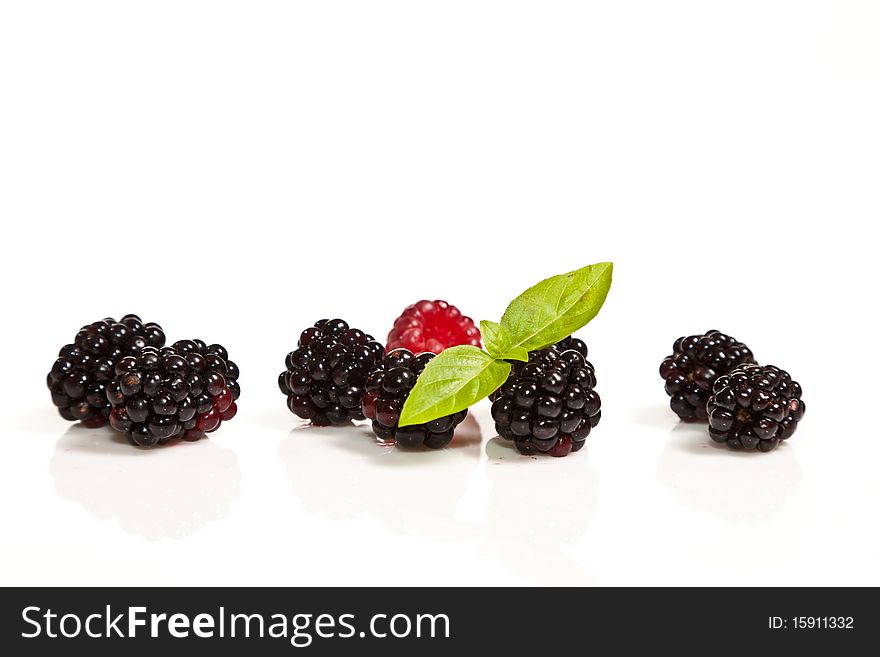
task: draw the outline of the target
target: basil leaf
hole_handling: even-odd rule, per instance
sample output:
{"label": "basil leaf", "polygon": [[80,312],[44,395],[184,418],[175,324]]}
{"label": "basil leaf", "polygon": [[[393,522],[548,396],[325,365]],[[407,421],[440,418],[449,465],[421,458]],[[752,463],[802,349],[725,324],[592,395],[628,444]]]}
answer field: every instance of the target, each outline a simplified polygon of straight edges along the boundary
{"label": "basil leaf", "polygon": [[528,351],[520,347],[512,347],[510,337],[501,325],[484,319],[480,324],[481,333],[484,345],[486,350],[493,358],[505,360],[518,360],[528,362]]}
{"label": "basil leaf", "polygon": [[431,360],[419,377],[404,405],[398,426],[419,424],[464,410],[495,391],[506,381],[512,366],[504,361],[494,359],[482,350],[470,345],[462,345],[447,349]]}
{"label": "basil leaf", "polygon": [[502,317],[501,324],[510,341],[509,349],[520,348],[531,351],[551,345],[570,335],[588,323],[598,312],[605,300],[611,285],[613,264],[608,262],[591,265],[565,274],[549,278],[530,288],[510,303]]}

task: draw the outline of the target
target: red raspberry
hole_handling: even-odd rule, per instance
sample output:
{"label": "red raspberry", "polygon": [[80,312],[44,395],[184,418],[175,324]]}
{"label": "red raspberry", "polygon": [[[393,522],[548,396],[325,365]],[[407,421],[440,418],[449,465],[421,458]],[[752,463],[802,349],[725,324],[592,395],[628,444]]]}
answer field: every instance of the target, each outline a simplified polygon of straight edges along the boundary
{"label": "red raspberry", "polygon": [[479,329],[469,317],[462,315],[458,308],[442,300],[422,300],[406,308],[395,322],[394,327],[389,334],[386,348],[387,352],[403,347],[416,354],[424,352],[438,353],[451,346],[466,345],[481,346]]}

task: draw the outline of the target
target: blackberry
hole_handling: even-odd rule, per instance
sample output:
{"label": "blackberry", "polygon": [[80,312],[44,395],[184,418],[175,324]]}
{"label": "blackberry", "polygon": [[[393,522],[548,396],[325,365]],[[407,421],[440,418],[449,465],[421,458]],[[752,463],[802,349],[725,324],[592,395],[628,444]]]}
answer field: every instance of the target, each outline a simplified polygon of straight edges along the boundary
{"label": "blackberry", "polygon": [[125,433],[130,443],[142,447],[166,444],[174,439],[195,441],[216,430],[223,421],[231,420],[237,412],[236,401],[240,394],[238,366],[228,358],[227,350],[219,344],[206,345],[202,340],[181,340],[169,347],[157,348],[150,346],[143,348],[137,356],[125,356],[115,366],[116,376],[107,387],[106,395],[113,407],[109,415],[110,424],[115,429]]}
{"label": "blackberry", "polygon": [[489,397],[493,401],[492,414],[499,437],[512,441],[519,452],[526,455],[542,452],[561,457],[582,448],[588,435],[601,419],[601,399],[595,391],[596,379],[593,366],[585,359],[586,346],[580,340],[569,338],[558,344],[575,348],[562,350],[556,345],[530,353],[528,363],[515,362],[511,373],[504,385]]}
{"label": "blackberry", "polygon": [[666,381],[665,389],[670,398],[670,407],[683,421],[705,421],[707,417],[706,404],[711,394],[713,383],[721,376],[731,371],[739,365],[755,363],[751,350],[744,344],[716,330],[710,330],[706,334],[681,337],[674,342],[673,353],[664,360],[660,367],[660,375]]}
{"label": "blackberry", "polygon": [[342,319],[321,320],[302,332],[295,351],[290,352],[286,359],[286,370],[279,375],[278,386],[288,398],[288,407],[293,413],[317,426],[341,425],[353,420],[365,420],[361,407],[367,375],[381,360],[385,348],[371,336],[350,326]]}
{"label": "blackberry", "polygon": [[733,449],[757,449],[763,452],[771,451],[781,442],[792,436],[805,412],[805,405],[801,398],[802,393],[801,386],[786,372],[777,367],[746,364],[720,377],[715,381],[712,394],[708,402],[709,431],[712,439]]}
{"label": "blackberry", "polygon": [[80,421],[91,428],[106,424],[111,408],[104,391],[114,375],[114,368],[123,357],[136,354],[146,347],[160,348],[165,344],[165,336],[160,326],[154,323],[143,323],[137,315],[129,314],[118,320],[107,318],[82,327],[72,343],[61,348],[57,359],[47,377],[47,384],[51,392],[52,401],[63,418],[70,421]]}
{"label": "blackberry", "polygon": [[439,418],[427,423],[398,427],[403,406],[418,378],[435,354],[430,352],[424,352],[416,356],[409,349],[399,348],[389,352],[369,375],[362,403],[363,415],[372,421],[372,427],[376,436],[383,441],[395,441],[400,448],[412,448],[423,446],[440,450],[451,442],[455,429],[467,416],[467,410]]}

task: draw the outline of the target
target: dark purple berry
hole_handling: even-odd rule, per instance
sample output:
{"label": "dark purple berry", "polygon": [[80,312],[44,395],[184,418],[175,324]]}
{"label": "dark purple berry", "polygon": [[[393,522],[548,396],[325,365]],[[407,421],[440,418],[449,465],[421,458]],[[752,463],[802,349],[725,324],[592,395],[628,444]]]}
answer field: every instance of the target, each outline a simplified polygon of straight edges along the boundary
{"label": "dark purple berry", "polygon": [[239,386],[232,375],[239,371],[229,359],[226,350],[220,345],[206,346],[201,340],[182,340],[169,347],[146,346],[137,356],[123,359],[116,366],[117,376],[106,385],[105,396],[112,408],[109,416],[111,427],[127,434],[129,442],[140,447],[163,445],[177,439],[196,440],[217,429],[222,422],[232,418],[236,412],[235,398]]}
{"label": "dark purple berry", "polygon": [[[343,425],[353,420],[364,420],[361,404],[366,389],[367,375],[375,366],[384,352],[383,346],[359,329],[351,328],[343,319],[320,320],[301,333],[296,349],[288,354],[285,360],[286,370],[279,375],[278,386],[282,393],[288,397],[288,408],[296,415],[318,426]],[[226,372],[233,371],[230,365]]]}
{"label": "dark purple berry", "polygon": [[466,411],[442,417],[426,423],[401,427],[399,421],[403,406],[418,378],[434,355],[426,352],[415,356],[407,349],[398,348],[381,357],[379,362],[366,379],[366,392],[362,400],[361,409],[364,417],[371,420],[374,433],[380,440],[388,442],[395,441],[398,447],[406,449],[424,446],[433,449],[441,449],[452,441],[455,428],[466,416]]}
{"label": "dark purple berry", "polygon": [[714,383],[719,377],[731,371],[737,366],[755,362],[751,350],[744,344],[714,329],[704,334],[681,337],[674,342],[672,354],[663,361],[660,367],[660,375],[666,382],[665,389],[670,398],[670,408],[684,421],[705,421],[707,417],[706,405]]}
{"label": "dark purple berry", "polygon": [[747,363],[716,379],[707,406],[710,437],[717,442],[722,443],[735,450],[758,450],[764,452],[770,451],[792,436],[805,412],[801,386],[784,371],[774,366],[763,366]]}
{"label": "dark purple berry", "polygon": [[59,350],[59,354],[47,377],[47,384],[50,390],[52,401],[64,419],[71,421],[81,421],[91,426],[101,426],[109,417],[111,408],[107,395],[107,386],[116,374],[134,368],[137,363],[135,356],[145,348],[161,348],[165,342],[164,334],[158,325],[152,323],[144,324],[134,315],[127,315],[118,321],[112,318],[107,318],[82,327],[71,344],[67,344]]}
{"label": "dark purple berry", "polygon": [[593,366],[586,359],[587,347],[581,340],[570,337],[553,346],[530,353],[528,363],[515,362],[507,382],[489,398],[493,401],[491,412],[499,436],[507,440],[512,440],[517,451],[525,455],[547,453],[556,456],[564,456],[581,448],[587,436],[600,419],[601,400],[593,388],[596,382]]}

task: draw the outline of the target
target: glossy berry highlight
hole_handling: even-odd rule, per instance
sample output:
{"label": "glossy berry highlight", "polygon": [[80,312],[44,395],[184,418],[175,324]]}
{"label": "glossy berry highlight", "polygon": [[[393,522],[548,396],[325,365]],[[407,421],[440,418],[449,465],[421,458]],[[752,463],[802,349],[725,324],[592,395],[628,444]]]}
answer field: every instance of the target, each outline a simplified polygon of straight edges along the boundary
{"label": "glossy berry highlight", "polygon": [[660,367],[660,375],[665,381],[665,389],[670,398],[670,408],[684,421],[704,421],[708,418],[706,407],[714,383],[721,376],[744,364],[756,363],[751,350],[744,344],[714,329],[704,334],[681,337],[673,343],[673,353],[665,358]]}
{"label": "glossy berry highlight", "polygon": [[415,354],[430,352],[436,354],[450,347],[461,345],[481,346],[481,332],[472,319],[462,314],[457,307],[441,300],[423,300],[407,307],[396,320],[387,340],[387,351],[404,348]]}
{"label": "glossy berry highlight", "polygon": [[385,350],[373,337],[339,319],[328,320],[322,319],[301,333],[296,350],[289,353],[286,359],[286,369],[279,375],[278,384],[281,392],[287,396],[289,408],[291,412],[317,426],[342,425],[354,420],[365,420],[361,407],[368,373],[380,362]]}
{"label": "glossy berry highlight", "polygon": [[716,379],[712,394],[707,404],[710,435],[714,441],[725,444],[733,450],[757,450],[768,453],[793,435],[805,412],[805,405],[801,398],[802,390],[798,382],[792,380],[788,373],[774,366],[746,364]]}
{"label": "glossy berry highlight", "polygon": [[115,375],[115,367],[122,358],[137,354],[145,347],[161,348],[165,343],[165,335],[159,324],[145,323],[136,315],[131,314],[123,316],[119,321],[112,318],[107,318],[82,327],[75,337],[73,343],[63,346],[47,377],[47,384],[51,393],[52,401],[63,418],[70,421],[81,421],[85,426],[96,427],[105,425],[112,409],[106,395],[106,388]]}
{"label": "glossy berry highlight", "polygon": [[585,360],[588,358],[588,348],[585,342],[581,339],[570,336],[553,345],[557,350],[561,352],[573,350],[581,354]]}
{"label": "glossy berry highlight", "polygon": [[366,392],[362,402],[363,415],[371,421],[374,434],[384,442],[395,442],[397,446],[405,449],[423,447],[440,450],[452,441],[455,429],[467,416],[466,410],[421,424],[399,427],[399,421],[403,406],[418,378],[435,355],[427,351],[415,356],[409,349],[399,348],[387,353],[367,379]]}

